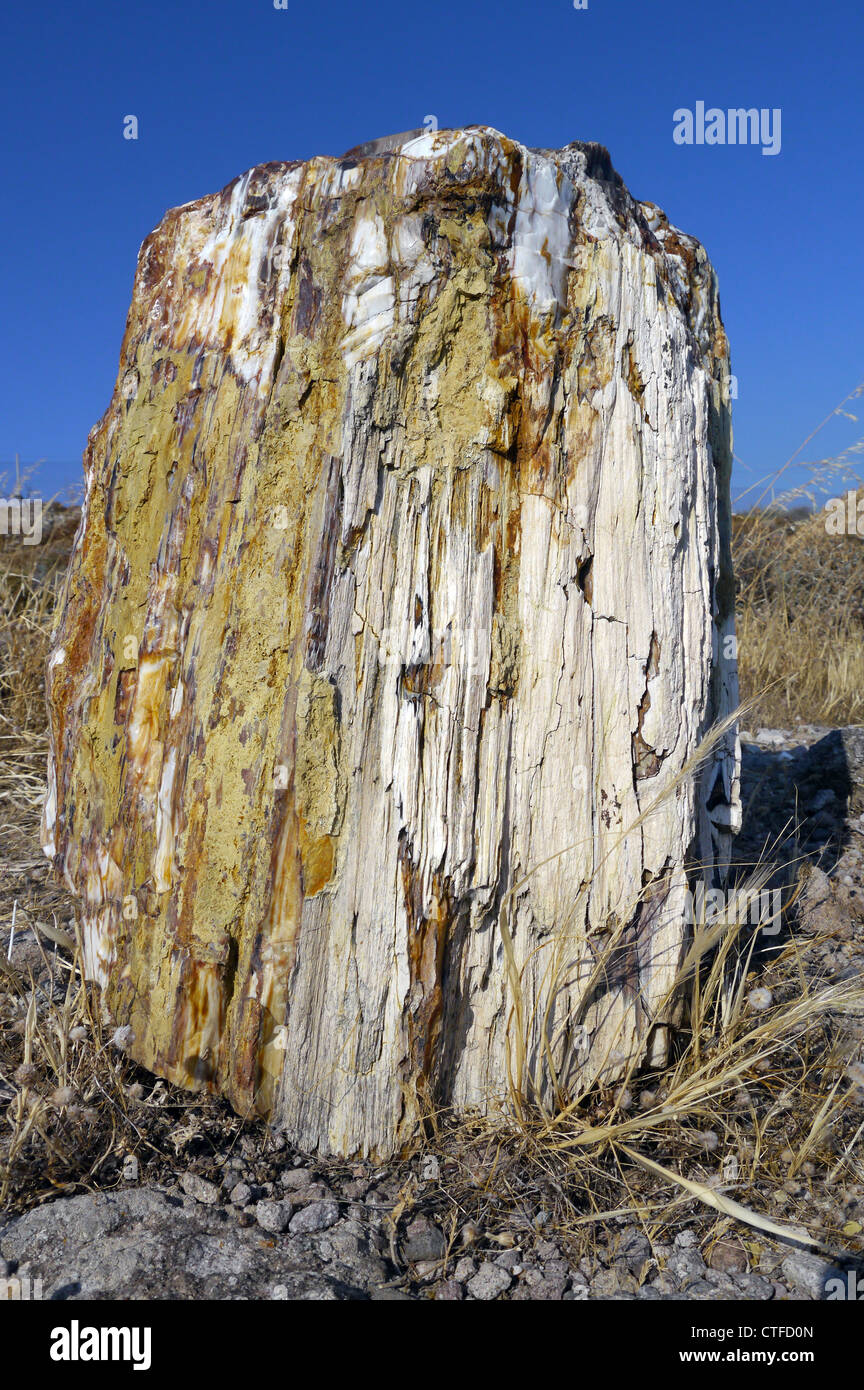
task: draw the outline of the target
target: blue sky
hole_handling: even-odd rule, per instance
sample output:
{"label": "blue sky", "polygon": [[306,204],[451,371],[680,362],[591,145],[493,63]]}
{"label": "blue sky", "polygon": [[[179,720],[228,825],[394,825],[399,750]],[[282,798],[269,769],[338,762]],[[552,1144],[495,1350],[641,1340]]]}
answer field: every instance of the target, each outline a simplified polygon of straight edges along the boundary
{"label": "blue sky", "polygon": [[[734,412],[737,493],[781,466],[807,435],[864,377],[862,257],[862,11],[853,0],[814,5],[795,0],[718,0],[709,6],[677,1],[593,0],[581,11],[569,0],[357,4],[256,0],[141,0],[133,5],[79,0],[75,6],[4,6],[0,27],[3,163],[0,277],[0,473],[15,459],[46,459],[37,480],[43,494],[80,480],[83,443],[111,396],[139,244],[168,208],[217,189],[254,163],[340,153],[365,139],[418,126],[433,114],[441,127],[484,122],[529,145],[556,147],[578,138],[605,143],[633,195],[660,203],[674,223],[702,239],[717,269],[738,394]],[[782,110],[782,147],[776,156],[763,155],[759,146],[675,144],[672,113],[700,102],[719,109],[753,107]],[[834,455],[864,435],[864,425],[838,416],[800,457]],[[138,117],[138,141],[123,139],[124,116]],[[864,421],[864,399],[847,407]]]}

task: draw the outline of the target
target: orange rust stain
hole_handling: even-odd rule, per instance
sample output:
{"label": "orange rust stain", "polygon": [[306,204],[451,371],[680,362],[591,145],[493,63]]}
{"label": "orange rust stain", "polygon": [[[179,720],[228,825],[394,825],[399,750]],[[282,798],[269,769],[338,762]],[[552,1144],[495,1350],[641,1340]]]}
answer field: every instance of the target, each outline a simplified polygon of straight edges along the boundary
{"label": "orange rust stain", "polygon": [[625,377],[629,391],[641,408],[645,387],[634,353],[632,341],[628,341],[626,348],[622,349],[622,373]]}
{"label": "orange rust stain", "polygon": [[409,1051],[412,1079],[420,1090],[432,1073],[436,1046],[440,1032],[443,1000],[441,982],[444,955],[452,918],[452,906],[448,885],[435,874],[432,885],[432,909],[427,915],[421,908],[421,888],[408,846],[405,842],[399,850],[403,889],[408,919],[408,960],[411,985],[409,997],[410,1005],[405,1017],[409,1041]]}
{"label": "orange rust stain", "polygon": [[315,897],[332,878],[335,865],[335,838],[329,835],[311,836],[302,817],[298,817],[298,838],[301,862],[302,884],[302,894],[304,898]]}

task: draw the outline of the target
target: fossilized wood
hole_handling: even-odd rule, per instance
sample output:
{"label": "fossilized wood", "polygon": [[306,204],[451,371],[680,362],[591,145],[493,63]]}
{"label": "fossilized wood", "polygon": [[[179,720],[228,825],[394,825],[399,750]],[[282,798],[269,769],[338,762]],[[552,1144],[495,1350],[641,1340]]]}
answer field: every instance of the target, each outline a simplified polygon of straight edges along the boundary
{"label": "fossilized wood", "polygon": [[550,1104],[595,1076],[614,1077],[629,1056],[663,1055],[667,993],[682,953],[687,864],[722,874],[737,811],[737,740],[730,732],[699,776],[680,775],[700,736],[736,703],[729,523],[730,428],[727,351],[713,273],[701,247],[627,192],[600,146],[534,152],[485,127],[413,137],[397,148],[255,168],[220,193],[170,212],[142,246],[114,396],[85,453],[87,495],[48,668],[52,742],[43,844],[78,900],[88,971],[140,1062],[184,1085],[212,1087],[282,1123],[299,1143],[345,1153],[389,1153],[413,1132],[424,1103],[481,1108],[505,1094],[522,1028],[528,1098]]}

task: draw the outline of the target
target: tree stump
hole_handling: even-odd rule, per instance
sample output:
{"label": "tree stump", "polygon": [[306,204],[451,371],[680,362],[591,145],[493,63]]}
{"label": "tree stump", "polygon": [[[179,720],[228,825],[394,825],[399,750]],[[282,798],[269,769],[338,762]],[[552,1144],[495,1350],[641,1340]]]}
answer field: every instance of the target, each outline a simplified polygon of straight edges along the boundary
{"label": "tree stump", "polygon": [[714,275],[701,246],[627,191],[599,145],[532,151],[483,126],[376,141],[344,157],[259,166],[214,195],[169,212],[141,249],[114,397],[85,450],[86,495],[47,672],[52,741],[42,843],[77,900],[85,967],[139,1062],[183,1086],[223,1092],[240,1112],[264,1112],[301,1146],[347,1155],[389,1155],[414,1134],[425,1107],[554,1106],[639,1059],[662,1060],[686,934],[687,874],[721,880],[738,811],[738,743],[730,727],[697,772],[688,764],[701,737],[737,704],[730,541],[730,370]]}

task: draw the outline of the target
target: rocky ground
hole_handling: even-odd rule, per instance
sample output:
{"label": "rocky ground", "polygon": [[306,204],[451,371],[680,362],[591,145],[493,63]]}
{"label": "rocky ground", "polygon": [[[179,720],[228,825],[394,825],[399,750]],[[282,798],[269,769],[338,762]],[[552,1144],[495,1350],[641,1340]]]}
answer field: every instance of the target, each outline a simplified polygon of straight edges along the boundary
{"label": "rocky ground", "polygon": [[[0,1244],[8,1273],[42,1280],[42,1296],[56,1300],[101,1299],[405,1299],[480,1300],[706,1299],[757,1300],[818,1298],[833,1266],[814,1255],[794,1250],[753,1262],[740,1238],[717,1242],[706,1260],[699,1230],[684,1225],[671,1242],[651,1241],[642,1229],[627,1221],[615,1222],[602,1234],[593,1256],[573,1262],[563,1241],[531,1231],[513,1232],[505,1245],[477,1233],[468,1245],[452,1250],[442,1226],[422,1215],[409,1220],[394,1238],[392,1218],[398,1188],[387,1173],[337,1179],[284,1156],[265,1161],[239,1158],[223,1169],[218,1182],[189,1171],[171,1188],[129,1185],[123,1189],[57,1200],[31,1210],[0,1230]],[[257,1180],[265,1170],[275,1178]]]}
{"label": "rocky ground", "polygon": [[[864,1174],[854,1129],[864,1116],[864,1013],[836,1020],[851,1078],[842,1123],[809,1147],[798,1123],[799,1085],[828,1089],[829,1068],[805,1058],[787,1093],[757,1067],[730,1095],[726,1134],[694,1130],[705,1152],[687,1167],[701,1182],[773,1218],[817,1234],[824,1248],[817,1254],[718,1214],[687,1195],[635,1174],[624,1196],[608,1186],[608,1211],[600,1210],[577,1171],[519,1147],[496,1146],[484,1129],[436,1134],[411,1157],[386,1167],[311,1159],[259,1125],[244,1124],[218,1102],[188,1097],[127,1064],[108,1038],[97,1040],[107,1077],[72,1072],[68,1093],[28,1102],[48,1040],[12,1068],[37,1009],[61,1008],[66,976],[30,924],[30,915],[59,919],[29,892],[44,870],[21,850],[2,890],[32,908],[21,913],[10,962],[8,929],[0,935],[0,1030],[8,1048],[0,1054],[0,1109],[31,1130],[15,1151],[17,1180],[7,1181],[5,1213],[0,1207],[0,1274],[40,1281],[44,1298],[572,1300],[801,1300],[821,1298],[833,1270],[859,1267],[864,1253]],[[739,871],[768,854],[792,904],[779,937],[766,937],[753,964],[760,988],[776,994],[864,976],[864,732],[799,727],[790,731],[762,730],[742,740],[745,822],[735,850]],[[646,1077],[623,1104],[637,1109],[653,1101],[662,1078]],[[789,933],[802,943],[801,978],[789,982]],[[747,1157],[770,1139],[777,1150],[747,1178]],[[70,1055],[94,1042],[80,1022],[68,1030]],[[654,1154],[671,1167],[680,1161],[669,1142]]]}

